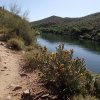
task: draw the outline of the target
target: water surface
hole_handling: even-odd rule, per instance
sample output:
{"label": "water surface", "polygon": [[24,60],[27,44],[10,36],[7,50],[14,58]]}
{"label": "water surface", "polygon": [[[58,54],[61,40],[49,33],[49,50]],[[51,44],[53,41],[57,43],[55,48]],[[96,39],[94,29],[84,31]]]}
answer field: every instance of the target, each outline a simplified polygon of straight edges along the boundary
{"label": "water surface", "polygon": [[61,43],[64,43],[65,45],[65,49],[70,50],[68,49],[73,49],[74,51],[74,56],[73,54],[74,59],[76,57],[84,58],[85,60],[86,65],[88,69],[95,73],[100,73],[100,44],[96,42],[85,40],[83,40],[73,39],[66,36],[53,35],[53,34],[44,33],[37,37],[37,43],[42,46],[46,46],[48,49],[48,50],[52,52],[52,51],[56,51],[56,47]]}

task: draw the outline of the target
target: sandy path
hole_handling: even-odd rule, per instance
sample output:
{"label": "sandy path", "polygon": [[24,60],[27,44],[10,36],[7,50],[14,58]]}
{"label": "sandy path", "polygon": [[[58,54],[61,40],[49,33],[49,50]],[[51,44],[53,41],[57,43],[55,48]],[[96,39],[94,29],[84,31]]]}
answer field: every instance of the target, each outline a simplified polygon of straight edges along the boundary
{"label": "sandy path", "polygon": [[[4,43],[0,42],[0,100],[20,100],[21,96],[23,92],[24,91],[28,89],[29,90],[31,90],[31,93],[36,94],[42,91],[46,91],[45,90],[42,86],[42,83],[39,81],[40,79],[38,75],[39,71],[35,71],[32,73],[24,73],[27,75],[22,77],[20,73],[22,73],[24,72],[20,70],[21,67],[19,66],[23,66],[22,54],[23,56],[24,52],[16,52],[6,48]],[[20,89],[16,90],[13,89],[18,86],[21,87]]]}
{"label": "sandy path", "polygon": [[[19,71],[19,61],[20,57],[19,53],[17,53],[8,49],[5,47],[4,46],[4,45],[0,45],[0,100],[6,100],[6,98],[9,94],[9,90],[10,92],[9,87],[10,85],[16,82],[19,76],[19,73],[18,75]],[[1,44],[1,41],[0,43]]]}

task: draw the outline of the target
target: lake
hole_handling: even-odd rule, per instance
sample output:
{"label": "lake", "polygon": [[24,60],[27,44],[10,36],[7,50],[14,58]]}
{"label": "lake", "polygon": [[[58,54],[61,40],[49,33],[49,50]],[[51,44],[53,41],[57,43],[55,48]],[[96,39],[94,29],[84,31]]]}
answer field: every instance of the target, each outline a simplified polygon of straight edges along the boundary
{"label": "lake", "polygon": [[45,46],[47,47],[49,51],[53,52],[56,51],[56,47],[61,43],[64,43],[65,45],[65,50],[73,49],[74,51],[73,59],[74,58],[76,57],[83,58],[85,59],[86,67],[91,71],[94,73],[100,73],[100,43],[94,42],[95,41],[84,40],[80,40],[67,37],[68,36],[55,35],[48,33],[44,33],[38,36],[37,37],[37,44],[42,45],[40,46]]}

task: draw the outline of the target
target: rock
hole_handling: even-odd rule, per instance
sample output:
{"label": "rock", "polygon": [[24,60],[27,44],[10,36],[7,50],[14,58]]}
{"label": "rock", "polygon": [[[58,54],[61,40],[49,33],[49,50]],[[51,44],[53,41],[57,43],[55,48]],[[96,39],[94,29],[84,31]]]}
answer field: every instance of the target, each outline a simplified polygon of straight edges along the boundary
{"label": "rock", "polygon": [[6,62],[3,63],[6,64]]}
{"label": "rock", "polygon": [[23,88],[19,85],[11,84],[11,87],[13,87],[13,90],[11,91],[15,91],[21,89]]}
{"label": "rock", "polygon": [[15,91],[23,88],[21,86],[17,86],[12,90]]}
{"label": "rock", "polygon": [[40,97],[45,98],[49,96],[49,94],[45,94]]}
{"label": "rock", "polygon": [[11,52],[7,51],[5,52],[9,53]]}
{"label": "rock", "polygon": [[33,100],[33,98],[31,94],[29,89],[27,90],[25,90],[21,96],[21,100]]}
{"label": "rock", "polygon": [[11,100],[11,96],[10,95],[6,97],[6,100]]}
{"label": "rock", "polygon": [[33,100],[57,100],[57,96],[53,95],[48,94],[50,93],[43,92],[41,92],[35,95]]}
{"label": "rock", "polygon": [[9,49],[13,48],[12,47],[7,45],[6,47]]}
{"label": "rock", "polygon": [[7,69],[7,67],[4,67],[4,69]]}
{"label": "rock", "polygon": [[0,56],[0,58],[0,63],[2,60]]}
{"label": "rock", "polygon": [[25,73],[20,73],[21,78],[22,77],[27,76],[27,74]]}
{"label": "rock", "polygon": [[9,86],[14,87],[18,86],[20,85],[12,84]]}
{"label": "rock", "polygon": [[33,100],[38,100],[40,98],[42,98],[40,97],[44,94],[43,90],[42,92],[37,93],[34,98]]}
{"label": "rock", "polygon": [[26,90],[22,93],[26,94],[30,94],[30,90],[28,90],[30,89]]}
{"label": "rock", "polygon": [[51,100],[57,100],[57,96],[51,95],[50,95],[47,97]]}
{"label": "rock", "polygon": [[2,41],[0,44],[0,45],[4,46],[5,45]]}
{"label": "rock", "polygon": [[53,95],[47,94],[42,95],[41,97],[43,100],[48,98],[48,100],[56,100],[57,98],[58,97]]}
{"label": "rock", "polygon": [[39,72],[38,75],[39,76],[41,76],[43,74]]}
{"label": "rock", "polygon": [[6,71],[2,69],[1,71]]}
{"label": "rock", "polygon": [[22,51],[22,54],[25,54],[25,51]]}
{"label": "rock", "polygon": [[17,93],[12,94],[12,96],[17,96],[21,94],[22,93],[17,92]]}

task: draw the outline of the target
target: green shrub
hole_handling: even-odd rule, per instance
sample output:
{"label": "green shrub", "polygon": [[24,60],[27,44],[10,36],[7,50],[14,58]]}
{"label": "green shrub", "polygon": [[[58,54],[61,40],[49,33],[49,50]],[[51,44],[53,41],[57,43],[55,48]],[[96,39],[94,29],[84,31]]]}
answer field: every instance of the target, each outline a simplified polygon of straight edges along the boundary
{"label": "green shrub", "polygon": [[20,18],[19,18],[12,16],[10,17],[8,17],[7,26],[9,30],[8,31],[5,35],[6,35],[7,39],[8,40],[13,37],[14,39],[16,36],[23,37],[21,38],[25,41],[25,45],[30,45],[32,42],[32,36],[33,38],[32,34],[33,36],[30,24],[26,21]]}
{"label": "green shrub", "polygon": [[35,70],[33,69],[38,69],[43,73],[42,77],[41,77],[48,89],[52,91],[54,94],[58,95],[59,98],[64,100],[68,97],[71,97],[72,95],[79,94],[86,94],[91,93],[92,89],[91,87],[92,83],[92,77],[90,73],[86,68],[84,62],[84,60],[82,59],[77,58],[75,59],[72,58],[73,54],[73,50],[66,51],[62,49],[64,49],[64,45],[62,44],[61,46],[60,44],[58,48],[55,48],[58,50],[54,53],[48,53],[46,47],[42,48],[40,48],[40,52],[38,53],[34,53],[28,54],[28,58],[24,68],[30,71]]}
{"label": "green shrub", "polygon": [[73,96],[71,100],[100,100],[94,96],[88,95],[87,95],[83,97],[82,95],[77,95],[79,96]]}
{"label": "green shrub", "polygon": [[95,77],[95,81],[94,84],[96,96],[100,98],[100,75],[96,75]]}
{"label": "green shrub", "polygon": [[0,41],[2,41],[6,42],[12,38],[16,38],[18,36],[14,35],[10,34],[11,33],[5,33],[7,34],[2,34],[0,37]]}
{"label": "green shrub", "polygon": [[8,40],[7,45],[8,47],[16,50],[20,50],[24,49],[24,43],[21,39],[17,38],[10,38],[12,39]]}
{"label": "green shrub", "polygon": [[22,16],[15,15],[15,14],[10,12],[6,10],[4,10],[4,12],[3,10],[1,14],[0,12],[0,33],[3,32],[4,34],[3,40],[2,38],[1,40],[7,41],[11,38],[16,38],[16,36],[20,37],[24,40],[25,44],[26,45],[30,45],[33,41],[32,40],[34,39],[32,39],[34,35],[34,32],[31,28],[31,26],[29,22],[21,17]]}
{"label": "green shrub", "polygon": [[26,51],[30,51],[34,50],[34,46],[32,45],[30,45],[25,48]]}

